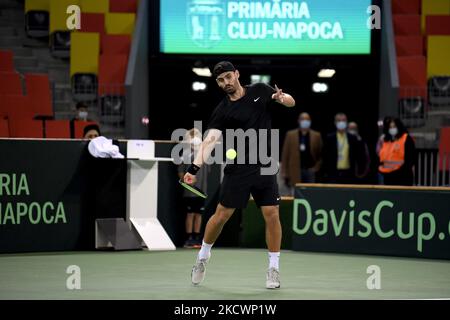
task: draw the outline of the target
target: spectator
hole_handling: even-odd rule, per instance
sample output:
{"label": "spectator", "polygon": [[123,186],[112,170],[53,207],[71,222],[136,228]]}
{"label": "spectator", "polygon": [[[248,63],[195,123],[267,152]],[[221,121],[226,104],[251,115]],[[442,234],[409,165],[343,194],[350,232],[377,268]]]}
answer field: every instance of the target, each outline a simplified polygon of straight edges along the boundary
{"label": "spectator", "polygon": [[[202,243],[201,231],[202,219],[202,215],[205,209],[205,203],[204,199],[195,195],[191,192],[184,189],[183,192],[183,200],[186,216],[185,220],[186,240],[184,244],[184,248],[200,248]],[[190,144],[190,162],[179,166],[178,169],[178,174],[181,180],[185,175],[187,169],[194,159],[194,152],[197,151],[202,141],[200,131],[194,128],[188,131],[185,138],[185,141]],[[208,166],[204,164],[196,174],[197,182],[195,185],[202,190],[207,191],[207,176]]]}
{"label": "spectator", "polygon": [[314,183],[316,180],[316,173],[320,170],[322,162],[322,151],[323,143],[320,133],[311,129],[311,118],[309,114],[305,112],[300,114],[298,120],[299,128],[287,132],[282,152],[281,172],[287,186],[292,187],[297,183],[301,182],[306,183]]}
{"label": "spectator", "polygon": [[385,185],[404,185],[409,186],[413,185],[414,180],[413,169],[415,162],[416,154],[414,142],[404,125],[398,118],[390,120],[389,125],[385,127],[384,140],[379,153],[380,165],[379,170],[383,177]]}
{"label": "spectator", "polygon": [[84,139],[86,139],[91,140],[100,136],[100,129],[98,125],[96,124],[91,124],[84,127],[83,134]]}
{"label": "spectator", "polygon": [[335,124],[337,131],[328,135],[325,144],[325,155],[324,159],[325,165],[325,172],[328,182],[339,184],[351,184],[356,182],[356,168],[362,161],[362,154],[360,144],[358,141],[357,137],[347,132],[347,116],[343,113],[338,113],[335,117]]}
{"label": "spectator", "polygon": [[356,178],[361,179],[365,178],[368,174],[370,169],[371,160],[370,156],[369,149],[366,142],[363,140],[359,133],[359,128],[357,123],[352,121],[353,122],[349,122],[348,127],[348,133],[352,134],[357,137],[357,139],[360,144],[360,148],[364,154],[364,158],[362,163],[360,164],[357,163],[356,170],[355,172]]}
{"label": "spectator", "polygon": [[77,102],[76,107],[75,115],[70,121],[70,126],[71,138],[75,138],[75,126],[74,122],[77,121],[91,121],[88,117],[88,106],[83,102]]}

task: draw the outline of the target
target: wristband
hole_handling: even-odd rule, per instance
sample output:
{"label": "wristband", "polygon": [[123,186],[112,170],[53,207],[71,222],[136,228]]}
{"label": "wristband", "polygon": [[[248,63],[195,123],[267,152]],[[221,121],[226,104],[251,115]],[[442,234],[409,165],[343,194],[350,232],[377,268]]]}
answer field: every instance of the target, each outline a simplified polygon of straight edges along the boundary
{"label": "wristband", "polygon": [[191,174],[192,175],[196,175],[200,169],[200,167],[194,164],[191,164],[188,169],[187,172]]}

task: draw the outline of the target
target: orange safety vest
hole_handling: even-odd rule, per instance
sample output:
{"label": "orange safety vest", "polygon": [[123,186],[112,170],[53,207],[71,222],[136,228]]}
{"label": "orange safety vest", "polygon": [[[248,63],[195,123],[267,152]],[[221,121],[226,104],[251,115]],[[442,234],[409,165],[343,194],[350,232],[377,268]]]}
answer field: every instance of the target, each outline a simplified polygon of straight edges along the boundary
{"label": "orange safety vest", "polygon": [[405,145],[407,137],[407,133],[404,133],[398,140],[394,141],[387,141],[389,142],[384,141],[381,149],[379,154],[381,166],[380,164],[379,168],[380,173],[390,173],[397,170],[404,164],[405,150]]}

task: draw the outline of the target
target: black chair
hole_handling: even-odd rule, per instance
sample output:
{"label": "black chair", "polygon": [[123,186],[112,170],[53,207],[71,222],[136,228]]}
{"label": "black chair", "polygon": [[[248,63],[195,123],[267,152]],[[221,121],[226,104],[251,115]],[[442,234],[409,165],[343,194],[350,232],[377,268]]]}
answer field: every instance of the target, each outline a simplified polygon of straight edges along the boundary
{"label": "black chair", "polygon": [[92,101],[97,99],[98,81],[96,74],[86,73],[77,73],[72,76],[72,95],[75,101]]}
{"label": "black chair", "polygon": [[49,12],[45,11],[37,11],[33,10],[27,12],[25,16],[25,24],[26,34],[30,37],[36,38],[47,37],[49,36]]}
{"label": "black chair", "polygon": [[407,127],[419,127],[425,125],[426,113],[425,98],[418,96],[420,97],[414,97],[404,98],[399,100],[399,115],[402,120]]}
{"label": "black chair", "polygon": [[50,36],[50,48],[51,52],[54,57],[65,58],[69,58],[70,56],[71,33],[70,31],[54,31]]}
{"label": "black chair", "polygon": [[439,76],[437,77],[433,77],[429,79],[428,84],[428,91],[429,101],[430,105],[435,106],[446,106],[450,107],[450,76]]}

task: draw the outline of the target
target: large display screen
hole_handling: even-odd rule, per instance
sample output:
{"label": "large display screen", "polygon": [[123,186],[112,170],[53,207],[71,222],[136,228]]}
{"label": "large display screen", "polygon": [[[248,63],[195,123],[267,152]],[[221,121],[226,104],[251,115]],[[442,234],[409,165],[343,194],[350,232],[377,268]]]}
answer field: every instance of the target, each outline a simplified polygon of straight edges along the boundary
{"label": "large display screen", "polygon": [[160,0],[160,49],[161,53],[180,54],[256,54],[260,55],[339,54],[369,54],[371,46],[371,31],[367,24],[371,17],[371,0],[309,0],[305,1],[281,0]]}

